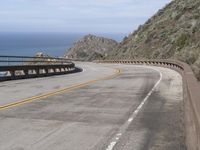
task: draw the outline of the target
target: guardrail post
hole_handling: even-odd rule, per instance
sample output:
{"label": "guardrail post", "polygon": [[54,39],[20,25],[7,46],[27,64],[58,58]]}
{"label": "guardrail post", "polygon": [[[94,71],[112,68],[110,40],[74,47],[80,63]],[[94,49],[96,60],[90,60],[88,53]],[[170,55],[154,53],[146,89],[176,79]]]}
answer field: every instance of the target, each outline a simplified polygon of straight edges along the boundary
{"label": "guardrail post", "polygon": [[47,67],[45,70],[46,75],[47,74],[49,73],[49,72]]}
{"label": "guardrail post", "polygon": [[15,70],[11,70],[13,71],[9,71],[12,79],[15,79]]}
{"label": "guardrail post", "polygon": [[35,69],[36,75],[37,76],[39,76],[40,72],[40,69]]}
{"label": "guardrail post", "polygon": [[55,68],[52,68],[52,72],[54,75],[56,71]]}
{"label": "guardrail post", "polygon": [[29,70],[23,70],[23,71],[25,75],[25,77],[28,77],[29,76],[29,72],[28,74]]}

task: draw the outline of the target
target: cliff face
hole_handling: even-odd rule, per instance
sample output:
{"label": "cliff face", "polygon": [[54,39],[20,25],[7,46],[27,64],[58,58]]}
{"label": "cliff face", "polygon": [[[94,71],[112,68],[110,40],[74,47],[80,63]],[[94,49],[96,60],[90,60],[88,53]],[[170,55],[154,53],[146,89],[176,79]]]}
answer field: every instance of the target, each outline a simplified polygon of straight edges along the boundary
{"label": "cliff face", "polygon": [[117,50],[110,51],[107,58],[112,59],[121,59],[146,58],[150,59],[159,58],[174,58],[186,62],[191,65],[196,75],[200,78],[200,0],[175,0],[162,9],[145,23],[145,24],[139,27],[138,30],[126,37],[124,39],[118,46]]}
{"label": "cliff face", "polygon": [[66,56],[67,58],[78,59],[79,59],[83,60],[88,61],[96,59],[101,59],[105,57],[106,56],[108,51],[116,49],[116,48],[118,44],[116,41],[109,39],[101,37],[99,37],[92,35],[87,35],[80,40],[75,43],[72,48],[71,48],[67,51]]}

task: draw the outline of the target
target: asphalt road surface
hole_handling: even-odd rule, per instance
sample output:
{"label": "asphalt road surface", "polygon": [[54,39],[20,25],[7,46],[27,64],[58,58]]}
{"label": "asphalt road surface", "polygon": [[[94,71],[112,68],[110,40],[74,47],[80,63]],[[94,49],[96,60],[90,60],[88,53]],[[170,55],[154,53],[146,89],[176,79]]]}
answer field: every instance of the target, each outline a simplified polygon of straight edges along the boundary
{"label": "asphalt road surface", "polygon": [[157,67],[126,65],[103,64],[87,63],[78,63],[78,66],[83,67],[83,72],[79,73],[43,78],[12,81],[4,82],[0,83],[0,150],[182,150],[184,146],[183,127],[183,113],[182,108],[183,103],[182,80],[181,75],[174,71],[166,68]]}

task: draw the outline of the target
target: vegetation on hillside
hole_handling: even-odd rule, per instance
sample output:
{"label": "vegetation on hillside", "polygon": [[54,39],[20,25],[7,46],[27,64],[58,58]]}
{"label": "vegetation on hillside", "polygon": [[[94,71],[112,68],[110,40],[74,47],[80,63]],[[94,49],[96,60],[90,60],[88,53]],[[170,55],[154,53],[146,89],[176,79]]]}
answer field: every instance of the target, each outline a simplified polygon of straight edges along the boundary
{"label": "vegetation on hillside", "polygon": [[174,0],[151,18],[143,25],[138,28],[138,30],[126,37],[124,39],[119,45],[118,48],[110,52],[107,59],[126,59],[143,58],[152,59],[161,58],[165,59],[169,58],[176,59],[183,61],[191,65],[192,68],[199,79],[200,79],[200,0]]}

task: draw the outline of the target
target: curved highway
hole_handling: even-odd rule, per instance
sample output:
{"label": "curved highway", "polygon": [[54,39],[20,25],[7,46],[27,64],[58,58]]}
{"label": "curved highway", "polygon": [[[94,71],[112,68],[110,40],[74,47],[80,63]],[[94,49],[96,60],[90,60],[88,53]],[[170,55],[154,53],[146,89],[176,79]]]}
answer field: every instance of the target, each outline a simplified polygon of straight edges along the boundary
{"label": "curved highway", "polygon": [[44,78],[10,81],[0,83],[0,149],[3,150],[150,150],[182,150],[184,146],[183,127],[183,114],[182,107],[183,103],[182,80],[181,75],[174,71],[166,68],[156,67],[113,64],[77,63],[79,67],[83,68],[83,72],[79,73]]}

